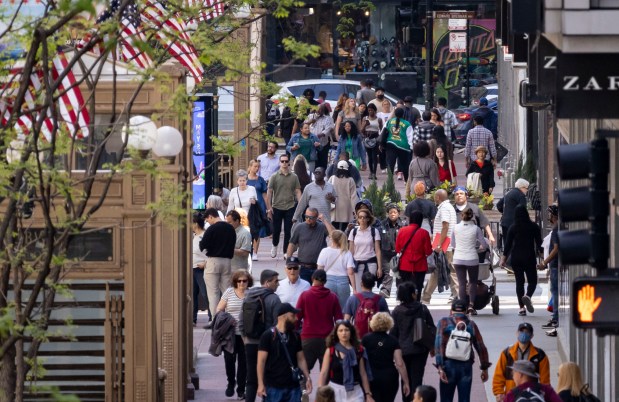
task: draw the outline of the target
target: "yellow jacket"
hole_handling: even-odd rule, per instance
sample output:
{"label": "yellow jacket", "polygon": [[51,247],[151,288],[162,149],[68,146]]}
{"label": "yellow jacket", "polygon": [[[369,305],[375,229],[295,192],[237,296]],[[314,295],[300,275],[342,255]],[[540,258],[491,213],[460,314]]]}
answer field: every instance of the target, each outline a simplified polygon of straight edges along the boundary
{"label": "yellow jacket", "polygon": [[[519,345],[518,341],[515,344],[502,351],[496,366],[493,378],[493,395],[505,394],[515,387],[512,374],[512,370],[506,367],[512,366],[517,357],[517,352]],[[539,376],[539,382],[543,384],[550,384],[549,360],[545,353],[542,349],[535,348],[531,342],[528,360],[534,363],[537,369]]]}

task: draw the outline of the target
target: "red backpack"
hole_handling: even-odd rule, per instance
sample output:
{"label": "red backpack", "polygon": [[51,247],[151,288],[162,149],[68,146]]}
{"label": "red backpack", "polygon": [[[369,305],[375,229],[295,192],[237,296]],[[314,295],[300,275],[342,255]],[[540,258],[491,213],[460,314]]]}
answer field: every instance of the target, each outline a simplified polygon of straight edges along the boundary
{"label": "red backpack", "polygon": [[354,325],[357,331],[358,339],[362,339],[364,335],[371,331],[370,328],[369,323],[374,314],[376,314],[379,310],[379,305],[380,295],[374,294],[372,298],[365,298],[361,293],[357,293],[356,296],[360,303],[356,311],[354,318]]}

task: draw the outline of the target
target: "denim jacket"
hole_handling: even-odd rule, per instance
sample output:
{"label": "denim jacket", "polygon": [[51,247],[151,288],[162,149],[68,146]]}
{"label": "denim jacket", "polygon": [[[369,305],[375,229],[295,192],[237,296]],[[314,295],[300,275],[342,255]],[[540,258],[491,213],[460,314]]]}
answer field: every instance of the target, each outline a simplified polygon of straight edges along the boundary
{"label": "denim jacket", "polygon": [[[286,149],[291,155],[291,161],[299,154],[299,149],[295,150],[291,149],[301,136],[300,132],[293,135],[287,145]],[[317,148],[313,146],[311,150],[310,159],[308,162],[317,160],[317,151],[323,147],[321,146]],[[310,133],[309,137],[313,143],[320,142],[319,138],[314,134]]]}

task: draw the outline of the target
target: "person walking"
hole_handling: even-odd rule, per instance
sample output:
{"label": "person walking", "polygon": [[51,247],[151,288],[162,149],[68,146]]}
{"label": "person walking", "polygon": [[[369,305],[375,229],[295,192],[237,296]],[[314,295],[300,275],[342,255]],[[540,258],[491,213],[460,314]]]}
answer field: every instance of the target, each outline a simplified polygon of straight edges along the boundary
{"label": "person walking", "polygon": [[[380,295],[373,293],[372,290],[376,283],[376,276],[369,272],[365,272],[361,277],[360,283],[361,287],[360,291],[355,293],[349,297],[343,310],[344,315],[344,319],[352,322],[357,330],[357,334],[362,337],[369,332],[369,319],[374,314],[378,312],[389,312],[388,306],[386,300]],[[362,316],[368,320],[360,321],[359,316]],[[367,303],[368,299],[371,303]],[[362,304],[363,306],[360,311]]]}
{"label": "person walking", "polygon": [[257,201],[257,194],[255,188],[247,184],[248,174],[246,170],[240,169],[236,172],[237,178],[237,182],[238,186],[234,188],[230,191],[229,204],[228,202],[227,213],[237,208],[243,208],[247,214],[251,204],[255,204]]}
{"label": "person walking", "polygon": [[550,236],[550,243],[549,245],[550,251],[547,257],[537,266],[538,270],[549,268],[550,270],[550,288],[552,303],[552,317],[547,324],[542,325],[543,330],[547,328],[546,335],[551,336],[557,336],[557,331],[559,315],[558,312],[559,308],[558,279],[559,272],[558,253],[558,206],[554,204],[547,207],[548,219],[552,226],[552,230]]}
{"label": "person walking", "polygon": [[268,182],[270,178],[279,168],[279,161],[276,155],[276,152],[278,148],[278,143],[275,141],[268,141],[267,146],[267,152],[258,156],[257,160],[260,164],[259,174],[265,182]]}
{"label": "person walking", "polygon": [[[246,387],[246,402],[255,402],[257,392],[259,385],[257,373],[257,364],[259,345],[262,335],[278,321],[279,314],[278,313],[281,302],[275,291],[279,285],[278,272],[268,269],[264,269],[260,275],[260,287],[253,287],[247,290],[241,308],[238,326],[240,332],[243,337],[245,348],[247,370]],[[290,373],[290,365],[282,365],[287,368],[288,378]],[[261,310],[263,311],[262,316],[256,312]],[[262,321],[259,316],[265,317]]]}
{"label": "person walking", "polygon": [[472,162],[476,160],[477,158],[475,151],[479,146],[485,146],[489,151],[490,161],[495,169],[496,168],[497,160],[497,155],[495,143],[491,131],[487,130],[483,125],[483,119],[479,116],[474,116],[474,127],[468,131],[465,146],[465,167],[468,168]]}
{"label": "person walking", "polygon": [[588,384],[584,384],[579,366],[573,362],[564,362],[559,366],[558,375],[558,383],[557,388],[559,396],[563,402],[601,402],[590,390]]}
{"label": "person walking", "polygon": [[512,366],[513,376],[516,387],[507,393],[504,402],[516,402],[524,400],[531,400],[549,402],[562,402],[561,399],[554,390],[550,384],[540,384],[538,380],[539,376],[535,371],[535,366],[533,362],[526,360],[516,360]]}
{"label": "person walking", "polygon": [[369,381],[373,379],[370,370],[366,351],[360,343],[354,326],[347,319],[336,322],[334,328],[328,336],[326,342],[326,347],[320,374],[319,386],[330,385],[334,390],[336,402],[374,402],[373,395],[370,389]]}
{"label": "person walking", "polygon": [[413,146],[421,142],[426,142],[430,141],[433,137],[433,132],[435,125],[431,120],[431,111],[424,111],[422,114],[422,120],[417,127],[415,134],[413,138]]}
{"label": "person walking", "polygon": [[395,175],[395,170],[396,160],[400,170],[403,171],[405,181],[408,181],[408,169],[413,140],[414,129],[411,123],[404,119],[404,110],[401,108],[395,108],[394,117],[388,120],[386,124],[386,129],[381,137],[381,152],[386,152],[387,163],[390,171]]}
{"label": "person walking", "polygon": [[436,163],[430,157],[430,147],[427,141],[422,141],[415,144],[413,150],[413,158],[408,168],[408,179],[405,191],[407,198],[410,194],[410,189],[414,187],[417,182],[424,182],[427,191],[431,190],[440,185],[438,174],[438,168]]}
{"label": "person walking", "polygon": [[381,253],[383,272],[383,277],[379,292],[386,298],[390,297],[393,280],[393,276],[392,272],[398,268],[391,265],[391,261],[396,255],[396,241],[399,231],[407,225],[406,219],[400,216],[400,208],[397,203],[387,204],[387,218],[380,222],[381,230]]}
{"label": "person walking", "polygon": [[353,217],[354,207],[358,201],[356,186],[354,179],[350,177],[349,169],[350,167],[348,162],[344,160],[340,160],[337,164],[337,170],[335,174],[330,177],[329,182],[333,184],[334,191],[337,196],[331,219],[334,228],[344,231]]}
{"label": "person walking", "polygon": [[[475,193],[479,193],[479,189],[484,194],[491,194],[495,186],[494,175],[494,168],[491,162],[486,159],[486,155],[488,154],[488,149],[484,146],[478,146],[475,150],[476,160],[470,164],[465,174],[467,178],[467,186],[471,187]],[[468,175],[479,175],[478,181],[472,176]]]}
{"label": "person walking", "polygon": [[279,297],[282,303],[289,303],[294,306],[296,306],[298,300],[302,293],[310,288],[311,284],[307,281],[301,278],[299,272],[300,268],[298,259],[295,255],[286,259],[286,268],[285,270],[286,277],[280,281],[278,288],[275,292]]}
{"label": "person walking", "polygon": [[286,149],[290,154],[292,159],[295,159],[299,155],[303,155],[308,164],[308,168],[310,172],[314,170],[316,161],[318,157],[318,151],[321,147],[321,143],[318,137],[310,132],[310,124],[306,122],[302,124],[301,131],[293,135],[287,145]]}
{"label": "person walking", "polygon": [[266,331],[262,334],[258,348],[257,367],[258,388],[257,395],[263,397],[263,401],[290,402],[296,402],[301,400],[302,393],[299,374],[303,374],[305,378],[305,390],[310,394],[312,390],[312,384],[299,337],[295,330],[297,310],[287,303],[282,303],[277,310],[277,324]]}
{"label": "person walking", "polygon": [[339,135],[340,135],[336,152],[335,159],[338,159],[341,152],[345,151],[349,154],[351,159],[355,162],[355,165],[363,170],[367,169],[367,161],[365,148],[364,148],[362,139],[358,132],[358,126],[354,123],[350,121],[346,121],[343,125],[343,129],[339,131]]}
{"label": "person walking", "polygon": [[206,250],[207,261],[205,266],[204,275],[209,301],[209,309],[212,316],[215,316],[215,310],[218,304],[222,294],[227,288],[230,282],[231,272],[231,262],[234,255],[234,251],[236,242],[236,233],[234,228],[229,224],[220,219],[218,211],[214,208],[210,208],[205,211],[205,219],[209,226],[204,233],[199,245],[201,251]]}
{"label": "person walking", "polygon": [[423,219],[422,213],[418,211],[413,211],[409,218],[409,225],[401,229],[396,240],[395,249],[396,253],[401,254],[400,261],[399,274],[400,278],[396,282],[398,285],[403,282],[409,281],[414,283],[418,291],[417,300],[419,300],[421,295],[421,290],[423,287],[425,276],[428,270],[427,257],[433,253],[429,233],[421,227]]}
{"label": "person walking", "polygon": [[[459,402],[471,402],[470,396],[473,377],[472,372],[472,367],[474,363],[474,355],[472,349],[476,351],[480,360],[481,378],[482,382],[486,382],[488,378],[487,368],[491,366],[481,332],[475,322],[469,319],[466,314],[467,306],[465,301],[457,299],[451,305],[451,315],[440,319],[437,325],[437,333],[435,345],[435,357],[440,379],[440,396],[441,402],[452,402],[457,388]],[[460,342],[457,348],[448,348],[448,344],[454,331],[458,337],[458,341],[454,336],[452,342]]]}
{"label": "person walking", "polygon": [[497,210],[502,213],[500,223],[502,235],[503,248],[509,228],[514,222],[514,216],[516,207],[520,205],[526,207],[527,203],[526,194],[529,187],[529,182],[522,178],[516,179],[516,181],[513,189],[509,190],[501,200],[497,204]]}
{"label": "person walking", "polygon": [[[419,317],[428,328],[436,328],[434,321],[427,307],[422,304],[418,301],[418,290],[413,282],[403,282],[398,287],[397,294],[397,298],[400,304],[394,308],[392,315],[394,324],[390,334],[398,339],[402,352],[401,352],[408,376],[408,382],[411,390],[415,389],[422,384],[427,360],[431,349],[421,343],[413,341],[413,337],[415,322]],[[402,402],[410,401],[411,395],[403,389],[402,394]]]}
{"label": "person walking", "polygon": [[498,121],[497,116],[493,110],[488,107],[488,102],[487,98],[483,97],[479,99],[479,106],[475,112],[473,116],[474,118],[479,116],[483,121],[483,126],[492,133],[493,139],[496,141],[498,138]]}
{"label": "person walking", "polygon": [[350,98],[346,100],[346,101],[342,110],[338,113],[336,122],[335,123],[335,139],[339,142],[341,136],[344,129],[344,124],[347,122],[351,122],[357,128],[359,124],[360,116],[355,99],[354,98]]}
{"label": "person walking", "polygon": [[365,335],[362,339],[362,344],[367,353],[370,367],[373,375],[373,379],[370,383],[370,390],[376,402],[393,402],[397,394],[399,387],[399,380],[401,377],[402,385],[402,394],[410,395],[408,372],[402,357],[402,352],[398,339],[387,333],[394,327],[394,321],[388,313],[381,312],[376,314],[371,318],[370,325],[372,332]]}
{"label": "person walking", "polygon": [[325,169],[321,167],[317,167],[314,171],[314,181],[308,184],[303,191],[301,198],[297,205],[293,219],[293,223],[299,222],[303,220],[303,213],[307,208],[311,208],[315,209],[326,218],[326,220],[331,221],[331,203],[336,201],[337,194],[332,183],[325,181]]}
{"label": "person walking", "polygon": [[329,103],[322,103],[318,108],[316,112],[310,115],[307,120],[310,125],[310,132],[318,138],[321,144],[320,148],[318,149],[316,162],[315,166],[326,169],[328,164],[328,157],[330,149],[331,138],[334,138],[334,131],[335,125],[329,113]]}
{"label": "person walking", "polygon": [[413,211],[417,211],[421,212],[423,216],[422,227],[430,234],[432,234],[433,221],[437,213],[437,207],[434,200],[425,198],[426,192],[426,188],[424,182],[419,182],[413,186],[415,197],[411,202],[409,202],[405,209],[404,216],[410,217]]}
{"label": "person walking", "polygon": [[[453,260],[453,264],[458,280],[459,287],[458,296],[460,300],[468,300],[468,305],[467,314],[472,315],[478,315],[474,307],[477,294],[477,285],[479,274],[479,261],[478,252],[485,250],[486,243],[480,228],[475,223],[473,220],[474,215],[472,209],[466,208],[461,214],[462,220],[454,228],[451,239],[451,243],[454,249]],[[467,292],[467,274],[468,276],[468,295]]]}
{"label": "person walking", "polygon": [[533,363],[537,374],[541,383],[546,384],[550,384],[550,367],[549,360],[545,352],[540,348],[533,345],[532,340],[534,334],[533,327],[530,323],[522,322],[517,326],[517,341],[512,345],[503,350],[496,365],[492,383],[493,394],[495,395],[497,402],[502,402],[509,391],[515,387],[512,368],[515,361],[520,360],[527,360]]}
{"label": "person walking", "polygon": [[[511,255],[511,262],[516,281],[516,292],[520,308],[519,313],[520,316],[526,316],[527,312],[534,313],[534,307],[531,298],[534,294],[537,282],[536,258],[541,249],[542,241],[539,225],[531,221],[526,207],[520,205],[516,207],[514,217],[514,222],[507,232],[507,237],[504,252],[500,262],[500,266],[505,266],[507,260]],[[526,276],[527,287],[526,294],[524,290],[525,276]]]}
{"label": "person walking", "polygon": [[[266,215],[266,202],[267,184],[263,177],[259,176],[261,165],[260,161],[251,159],[249,163],[247,181],[247,185],[252,187],[255,189],[257,197],[257,203],[262,214]],[[260,239],[266,237],[270,234],[270,229],[268,224],[265,224],[260,227],[257,233],[252,233],[252,257],[253,261],[258,261],[258,254]]]}
{"label": "person walking", "polygon": [[249,270],[249,260],[248,258],[252,249],[252,241],[251,234],[248,229],[241,224],[241,216],[235,209],[227,213],[226,218],[226,222],[230,224],[235,229],[236,239],[234,251],[234,255],[231,262],[231,266],[232,272],[240,269]]}
{"label": "person walking", "polygon": [[318,270],[325,270],[327,281],[325,286],[337,296],[341,308],[343,310],[350,295],[350,287],[356,290],[356,280],[354,272],[355,265],[352,254],[348,250],[348,242],[344,232],[337,230],[333,230],[330,234],[331,241],[329,246],[322,249],[318,257],[317,264]]}
{"label": "person walking", "polygon": [[312,286],[306,291],[301,294],[296,306],[298,320],[302,323],[301,336],[303,352],[307,363],[308,371],[311,372],[316,362],[322,363],[325,350],[325,339],[334,327],[336,321],[343,319],[342,311],[337,296],[324,286],[328,281],[327,276],[324,270],[316,270],[312,275]]}
{"label": "person walking", "polygon": [[362,121],[361,130],[363,138],[363,143],[367,154],[367,158],[370,171],[369,180],[376,180],[377,178],[376,174],[378,162],[378,150],[379,134],[382,130],[384,124],[382,119],[377,116],[377,107],[373,104],[369,104],[367,108],[368,116],[364,117]]}
{"label": "person walking", "polygon": [[456,139],[454,130],[458,123],[455,113],[447,109],[447,100],[444,96],[437,99],[437,109],[441,117],[444,124],[445,133],[447,137],[454,143]]}
{"label": "person walking", "polygon": [[380,230],[373,227],[375,219],[369,210],[357,211],[357,220],[358,226],[351,230],[348,238],[349,242],[349,248],[354,258],[357,270],[356,275],[357,292],[361,291],[360,285],[362,274],[367,271],[379,278],[382,276],[382,258],[380,242],[381,238]]}
{"label": "person walking", "polygon": [[456,186],[453,191],[455,203],[454,207],[458,224],[462,219],[462,212],[468,208],[473,212],[473,220],[478,227],[484,231],[491,245],[495,245],[496,241],[491,229],[490,222],[484,213],[476,204],[467,202],[467,189],[463,186]]}
{"label": "person walking", "polygon": [[310,283],[313,272],[317,269],[317,260],[320,253],[326,246],[326,238],[333,229],[329,222],[314,208],[307,208],[304,217],[304,223],[300,223],[294,226],[293,231],[287,251],[287,256],[289,259],[298,248],[298,254],[300,269],[300,276]]}
{"label": "person walking", "polygon": [[272,259],[276,257],[280,238],[282,222],[284,226],[284,236],[283,251],[287,251],[292,225],[292,220],[296,204],[301,196],[301,188],[298,177],[294,173],[290,172],[290,158],[286,155],[279,156],[280,168],[269,181],[266,201],[267,207],[267,216],[273,223],[273,230],[271,254]]}
{"label": "person walking", "polygon": [[226,397],[232,397],[234,393],[235,384],[238,398],[245,398],[245,392],[247,369],[247,365],[245,355],[245,349],[238,323],[240,318],[241,308],[247,289],[253,286],[253,277],[245,270],[237,270],[232,274],[231,281],[231,286],[224,293],[217,307],[217,312],[224,311],[230,314],[236,320],[235,329],[234,351],[231,353],[224,349],[224,357],[227,382],[227,387],[225,393]]}
{"label": "person walking", "polygon": [[204,274],[207,258],[205,253],[200,250],[200,242],[205,231],[205,222],[203,216],[199,213],[194,213],[192,219],[192,230],[194,235],[192,242],[192,254],[193,294],[193,325],[197,325],[197,320],[198,310],[208,310],[209,321],[213,321],[209,308],[207,291],[204,278]]}
{"label": "person walking", "polygon": [[[339,97],[333,110],[332,117],[334,124],[336,123],[340,113],[341,112],[343,111],[349,98],[347,94],[343,92]],[[336,139],[337,141],[337,136]]]}

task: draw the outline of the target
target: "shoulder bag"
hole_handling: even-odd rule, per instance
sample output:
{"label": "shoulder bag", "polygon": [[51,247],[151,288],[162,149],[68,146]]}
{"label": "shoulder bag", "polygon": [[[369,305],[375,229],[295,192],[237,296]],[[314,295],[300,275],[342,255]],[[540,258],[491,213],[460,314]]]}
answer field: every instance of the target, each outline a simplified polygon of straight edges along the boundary
{"label": "shoulder bag", "polygon": [[436,327],[428,325],[425,320],[423,316],[427,307],[423,306],[421,312],[422,316],[415,318],[413,328],[413,343],[417,344],[431,350],[434,346],[436,334]]}
{"label": "shoulder bag", "polygon": [[400,261],[401,257],[412,240],[417,231],[420,229],[420,226],[414,230],[411,236],[404,246],[401,252],[396,254],[390,261],[391,268],[392,272],[396,273],[399,272],[400,268]]}

